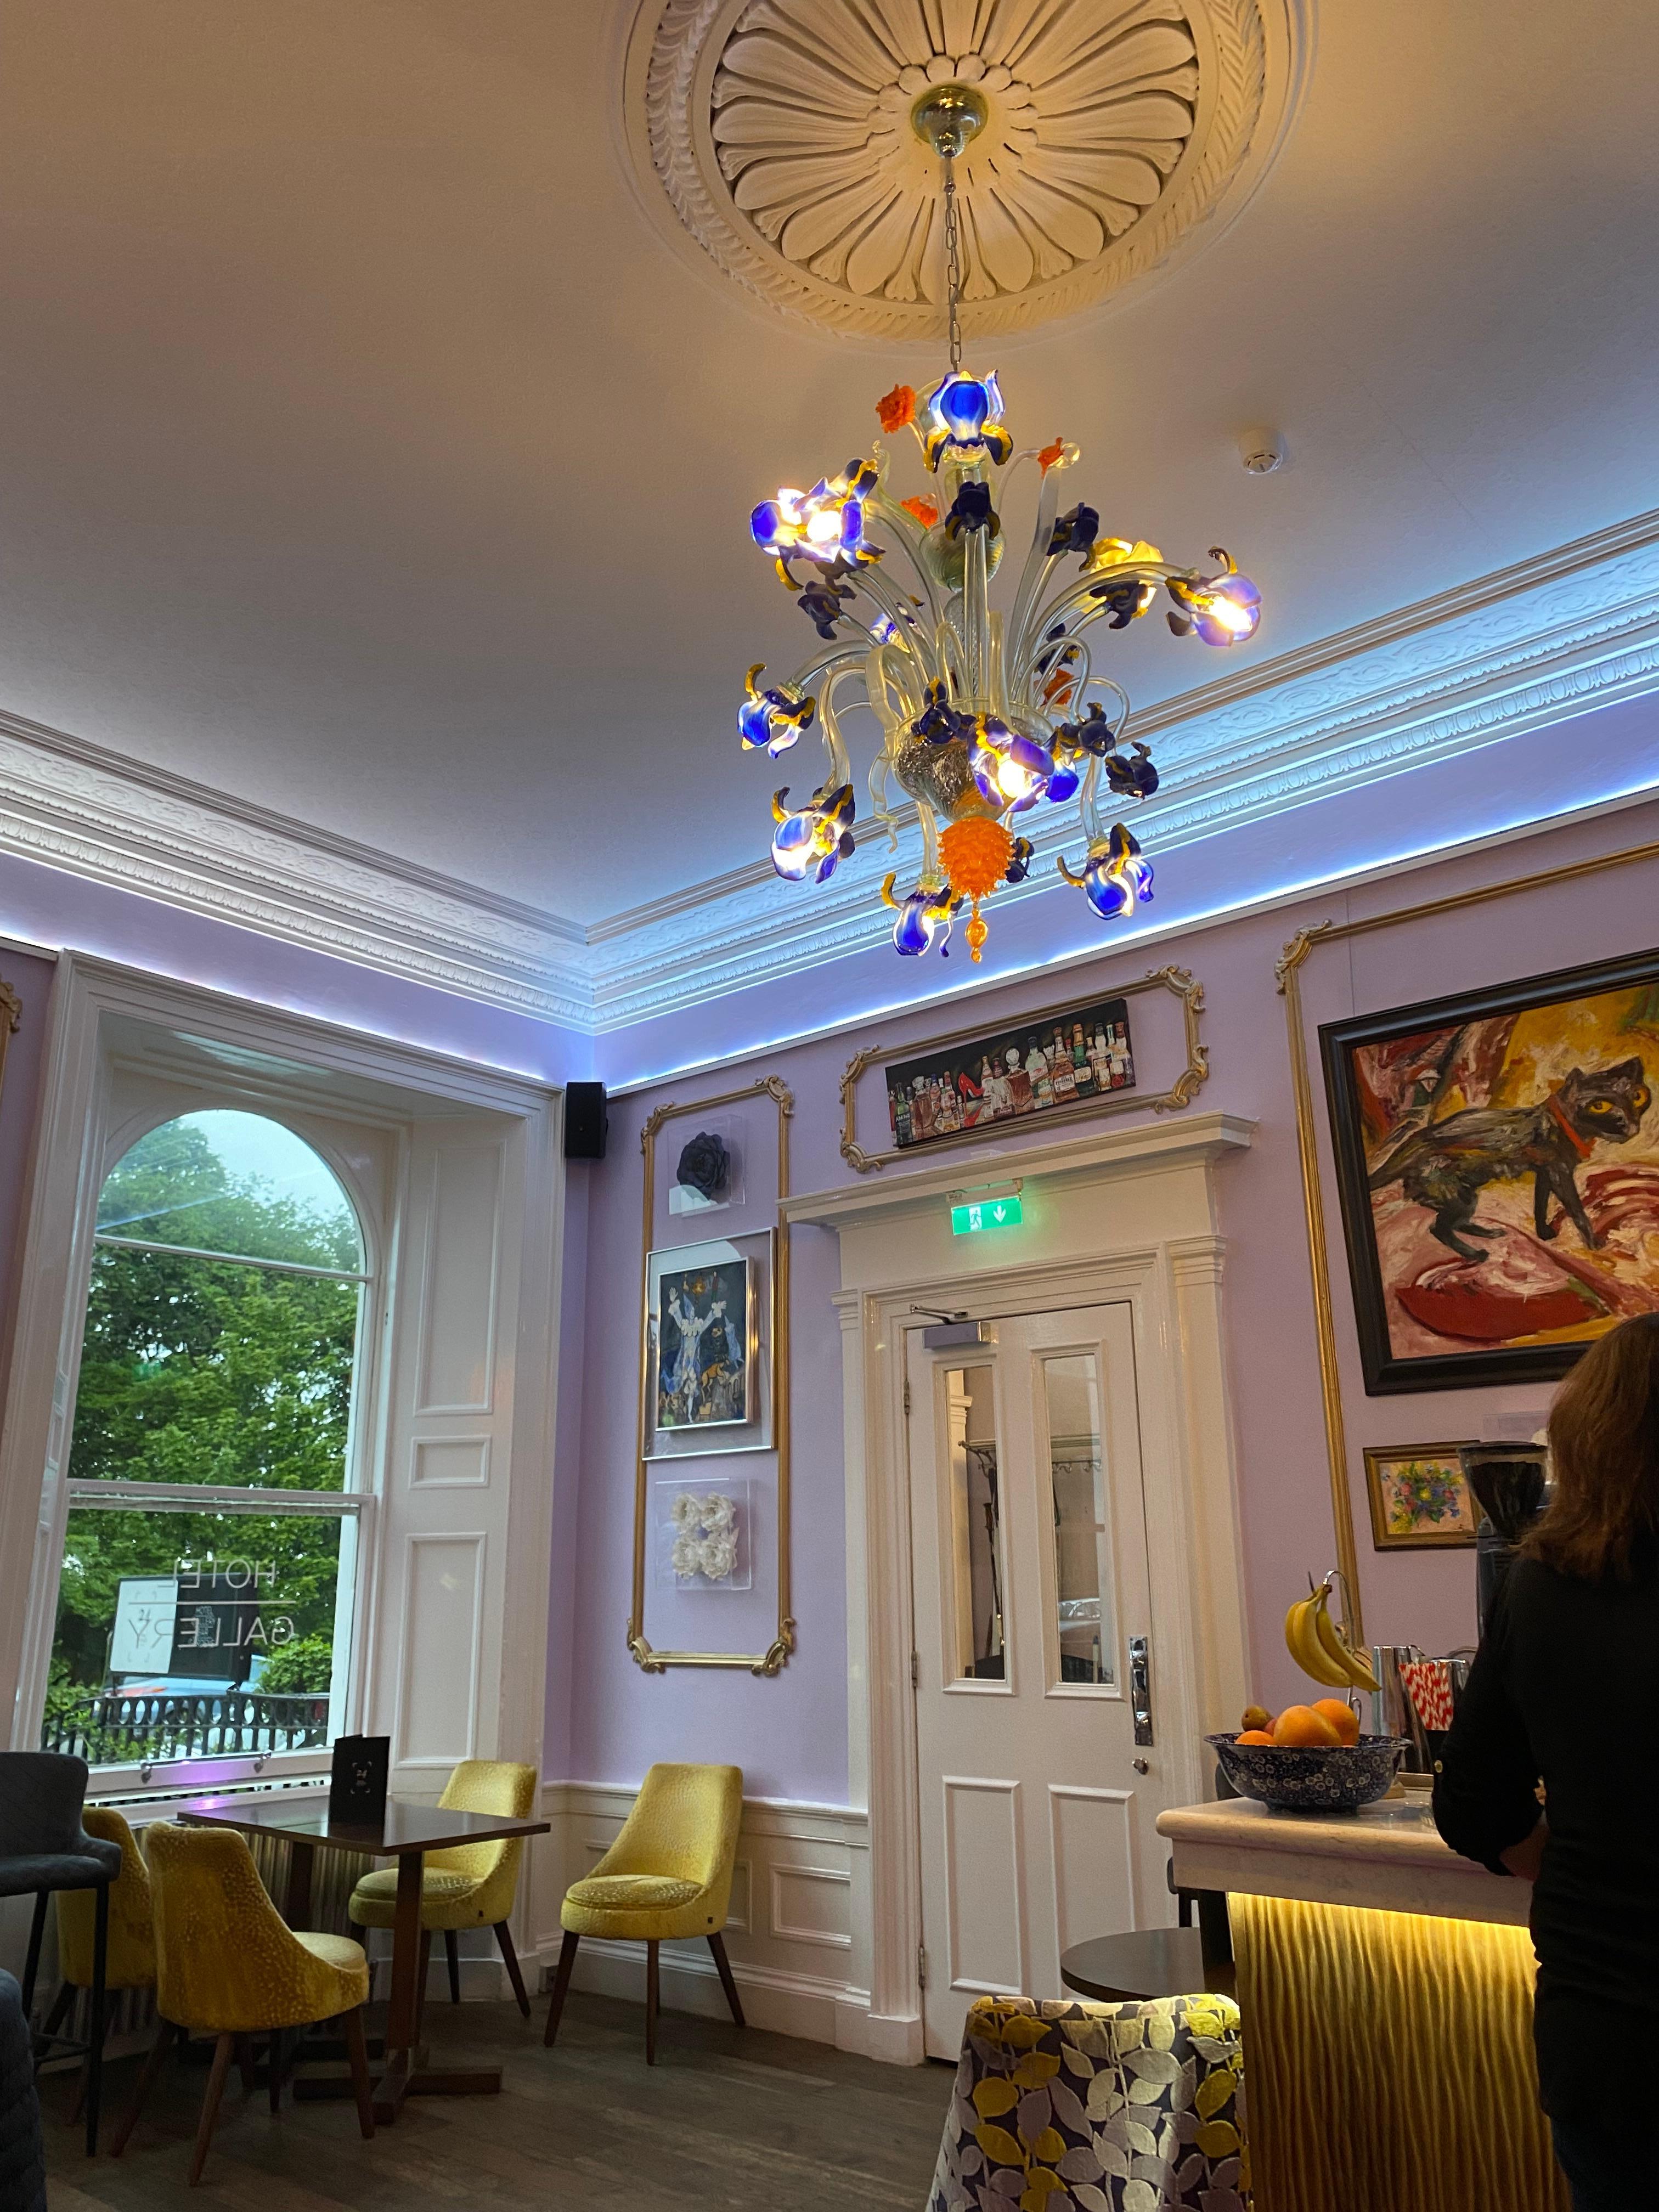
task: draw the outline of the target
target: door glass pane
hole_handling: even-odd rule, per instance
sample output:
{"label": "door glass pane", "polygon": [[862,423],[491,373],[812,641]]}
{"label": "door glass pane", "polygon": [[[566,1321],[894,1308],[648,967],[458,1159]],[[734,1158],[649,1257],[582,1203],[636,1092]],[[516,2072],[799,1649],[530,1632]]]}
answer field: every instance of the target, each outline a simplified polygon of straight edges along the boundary
{"label": "door glass pane", "polygon": [[1113,1615],[1109,1525],[1101,1433],[1101,1396],[1096,1354],[1085,1353],[1046,1358],[1042,1364],[1052,1498],[1060,1679],[1063,1682],[1112,1683],[1116,1680],[1115,1625]]}
{"label": "door glass pane", "polygon": [[356,1528],[354,1516],[76,1508],[70,1511],[40,1747],[83,1755],[92,1766],[301,1750],[331,1741],[331,1705],[339,1705],[347,1676]]}
{"label": "door glass pane", "polygon": [[1003,1614],[1006,1568],[999,1476],[994,1370],[986,1365],[947,1371],[945,1378],[951,1537],[955,1679],[1003,1680],[1005,1674]]}

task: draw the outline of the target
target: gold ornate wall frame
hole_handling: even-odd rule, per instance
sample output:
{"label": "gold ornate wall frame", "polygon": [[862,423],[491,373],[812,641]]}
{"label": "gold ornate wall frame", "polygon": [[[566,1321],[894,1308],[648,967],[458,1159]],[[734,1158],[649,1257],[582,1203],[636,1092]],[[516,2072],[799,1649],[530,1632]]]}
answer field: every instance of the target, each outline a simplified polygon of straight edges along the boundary
{"label": "gold ornate wall frame", "polygon": [[1345,1625],[1352,1642],[1361,1646],[1365,1642],[1335,1331],[1316,1127],[1301,1001],[1300,971],[1314,950],[1410,921],[1418,921],[1659,856],[1658,841],[1578,861],[1542,875],[1533,873],[1449,895],[1443,898],[1344,922],[1324,921],[1300,931],[1284,945],[1274,968],[1279,989],[1285,1000],[1305,1223],[1313,1291],[1329,1484],[1337,1555],[1346,1596]]}
{"label": "gold ornate wall frame", "polygon": [[3,1085],[3,1078],[10,1037],[20,1027],[22,1008],[21,998],[9,984],[0,979],[0,1085]]}
{"label": "gold ornate wall frame", "polygon": [[790,1486],[791,1454],[789,1329],[790,1228],[782,1208],[788,1192],[788,1124],[794,1107],[793,1094],[780,1076],[772,1075],[716,1097],[659,1105],[647,1117],[640,1138],[644,1165],[639,1352],[643,1375],[647,1355],[648,1274],[654,1224],[655,1146],[658,1132],[668,1121],[769,1096],[777,1108],[777,1218],[770,1356],[771,1402],[777,1464],[777,1632],[769,1649],[759,1654],[653,1650],[643,1632],[648,1535],[648,1465],[646,1450],[644,1392],[640,1391],[636,1425],[635,1527],[631,1607],[627,1631],[628,1650],[646,1673],[664,1672],[670,1665],[746,1668],[756,1675],[775,1676],[793,1650],[796,1625],[790,1611]]}
{"label": "gold ornate wall frame", "polygon": [[[1070,1106],[1047,1109],[1040,1117],[1044,1132],[1063,1121],[1136,1109],[1165,1112],[1186,1107],[1208,1077],[1207,1049],[1200,1039],[1200,1019],[1204,1006],[1204,987],[1184,969],[1173,965],[1149,971],[1142,980],[1100,991],[1097,998],[1127,999],[1152,991],[1171,992],[1182,1004],[1186,1064],[1169,1089],[1153,1095],[1133,1089],[1110,1099],[1091,1098]],[[1004,1127],[1000,1123],[930,1138],[924,1146],[872,1154],[866,1152],[856,1141],[856,1086],[867,1068],[890,1049],[918,1058],[985,1036],[988,1026],[982,1023],[947,1035],[889,1046],[878,1041],[862,1048],[848,1061],[839,1086],[842,1109],[842,1156],[860,1173],[877,1171],[895,1160],[921,1157],[955,1145],[981,1141]],[[1011,1018],[1010,1026],[1040,1026],[1075,1011],[1075,1000]]]}

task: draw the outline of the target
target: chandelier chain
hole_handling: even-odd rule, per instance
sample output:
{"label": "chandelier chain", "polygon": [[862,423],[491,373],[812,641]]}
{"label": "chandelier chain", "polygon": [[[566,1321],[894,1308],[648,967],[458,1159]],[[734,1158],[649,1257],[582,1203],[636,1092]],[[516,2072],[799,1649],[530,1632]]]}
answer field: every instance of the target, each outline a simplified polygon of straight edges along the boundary
{"label": "chandelier chain", "polygon": [[962,354],[959,305],[961,285],[960,245],[953,158],[948,151],[944,155],[944,236],[948,298],[948,344],[950,368],[953,374],[960,371]]}

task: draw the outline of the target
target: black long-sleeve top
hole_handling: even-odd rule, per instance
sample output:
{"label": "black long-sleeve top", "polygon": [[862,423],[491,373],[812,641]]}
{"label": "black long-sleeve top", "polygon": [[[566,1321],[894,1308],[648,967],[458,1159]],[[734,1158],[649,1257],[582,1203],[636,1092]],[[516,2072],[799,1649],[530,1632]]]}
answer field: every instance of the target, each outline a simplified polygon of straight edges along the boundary
{"label": "black long-sleeve top", "polygon": [[1527,1838],[1540,1816],[1535,1784],[1542,1779],[1547,1800],[1548,1837],[1531,1905],[1531,1929],[1540,1965],[1534,2026],[1543,2106],[1562,2120],[1594,2120],[1646,2102],[1654,1990],[1659,1985],[1659,1566],[1649,1557],[1632,1581],[1579,1582],[1528,1559],[1516,1564],[1481,1645],[1443,1752],[1433,1795],[1437,1826],[1453,1850],[1504,1874],[1499,1853]]}

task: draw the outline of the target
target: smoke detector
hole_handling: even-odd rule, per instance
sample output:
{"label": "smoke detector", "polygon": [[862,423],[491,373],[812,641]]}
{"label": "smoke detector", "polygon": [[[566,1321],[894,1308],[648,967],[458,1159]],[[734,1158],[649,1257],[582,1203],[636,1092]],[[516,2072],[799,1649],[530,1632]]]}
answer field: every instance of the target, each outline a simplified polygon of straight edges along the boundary
{"label": "smoke detector", "polygon": [[1285,442],[1281,434],[1267,428],[1254,428],[1239,434],[1237,443],[1242,464],[1246,472],[1255,476],[1265,476],[1279,470],[1287,458]]}

